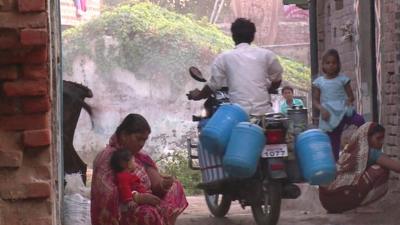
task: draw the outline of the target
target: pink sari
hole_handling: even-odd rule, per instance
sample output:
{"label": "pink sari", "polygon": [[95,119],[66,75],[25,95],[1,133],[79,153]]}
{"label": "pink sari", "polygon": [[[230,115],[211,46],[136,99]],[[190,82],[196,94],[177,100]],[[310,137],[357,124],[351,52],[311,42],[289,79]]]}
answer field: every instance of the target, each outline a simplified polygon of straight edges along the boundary
{"label": "pink sari", "polygon": [[[133,208],[127,208],[120,210],[122,207],[119,202],[118,192],[115,183],[115,176],[109,165],[111,154],[115,151],[118,146],[115,136],[111,138],[110,143],[103,151],[98,154],[94,161],[94,168],[92,181],[91,198],[91,213],[92,225],[170,225],[179,214],[181,214],[188,205],[182,185],[177,180],[163,198],[160,205],[156,207],[149,205],[138,205]],[[156,164],[149,156],[142,153],[137,153],[134,158],[137,167],[135,174],[140,177],[142,185],[151,193],[151,183],[145,169],[147,167],[152,167],[156,168]]]}

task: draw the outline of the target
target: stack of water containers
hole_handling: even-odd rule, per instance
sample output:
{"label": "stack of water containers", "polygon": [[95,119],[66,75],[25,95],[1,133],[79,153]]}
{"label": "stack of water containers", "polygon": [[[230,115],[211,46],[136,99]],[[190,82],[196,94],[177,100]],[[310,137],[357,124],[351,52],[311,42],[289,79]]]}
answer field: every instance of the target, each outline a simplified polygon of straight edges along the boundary
{"label": "stack of water containers", "polygon": [[[220,156],[222,159],[223,174],[227,173],[231,177],[242,178],[251,177],[256,171],[261,153],[267,141],[263,129],[257,125],[248,122],[250,118],[245,111],[237,104],[223,104],[209,120],[201,131],[200,138],[200,143],[202,147],[206,152],[200,152],[200,164],[204,164],[204,159],[211,156]],[[297,136],[295,146],[297,159],[299,163],[304,178],[311,184],[319,185],[328,183],[335,179],[336,171],[335,162],[332,151],[329,138],[323,131],[316,129],[303,132]],[[214,170],[216,166],[212,165],[207,167]],[[209,177],[206,180],[203,172],[203,180],[210,181]],[[220,158],[216,158],[219,163]],[[222,173],[218,169],[217,173]],[[214,157],[211,158],[216,161]]]}
{"label": "stack of water containers", "polygon": [[223,156],[223,169],[231,177],[236,177],[240,178],[249,177],[255,173],[262,149],[264,148],[266,140],[263,130],[257,125],[249,123],[249,117],[245,111],[237,104],[223,104],[217,111],[208,122],[202,130],[200,136],[200,141],[203,148],[212,154],[218,154]]}

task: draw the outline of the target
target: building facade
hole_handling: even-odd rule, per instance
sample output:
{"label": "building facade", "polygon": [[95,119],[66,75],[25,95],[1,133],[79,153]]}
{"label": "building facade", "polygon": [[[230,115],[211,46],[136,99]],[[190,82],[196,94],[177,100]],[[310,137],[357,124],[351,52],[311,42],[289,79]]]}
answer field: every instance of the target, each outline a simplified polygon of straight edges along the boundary
{"label": "building facade", "polygon": [[[101,0],[83,0],[85,1],[77,0],[60,0],[61,16],[61,20],[62,30],[66,29],[70,27],[76,26],[88,21],[89,20],[100,15],[101,9]],[[78,4],[81,2],[85,4]]]}
{"label": "building facade", "polygon": [[0,224],[26,225],[31,224],[45,225],[59,224],[60,220],[60,186],[64,184],[59,180],[60,150],[60,103],[58,90],[61,90],[59,85],[60,79],[56,72],[60,65],[59,58],[59,27],[55,27],[58,23],[58,8],[57,1],[35,0],[2,0],[0,4]]}
{"label": "building facade", "polygon": [[[342,63],[342,72],[350,77],[353,90],[356,96],[357,111],[364,115],[368,121],[378,121],[386,127],[386,143],[383,151],[396,159],[400,159],[400,51],[400,0],[317,0],[315,8],[316,12],[314,32],[317,47],[315,51],[319,65],[324,52],[332,47],[339,51]],[[399,193],[394,190],[400,186],[399,176],[392,173],[390,186],[386,201],[382,201],[381,204],[388,204],[395,203],[400,197]],[[314,78],[316,73],[314,68]]]}

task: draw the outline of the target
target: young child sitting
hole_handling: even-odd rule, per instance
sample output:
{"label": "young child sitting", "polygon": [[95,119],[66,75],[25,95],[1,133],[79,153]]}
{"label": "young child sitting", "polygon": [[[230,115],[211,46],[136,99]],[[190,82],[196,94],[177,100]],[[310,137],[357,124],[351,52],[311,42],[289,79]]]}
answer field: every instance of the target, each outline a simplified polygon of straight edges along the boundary
{"label": "young child sitting", "polygon": [[141,183],[140,178],[134,174],[135,167],[134,163],[132,159],[133,155],[129,150],[125,149],[119,149],[113,153],[110,161],[111,167],[116,174],[116,182],[118,189],[120,202],[124,205],[128,205],[128,207],[132,207],[140,202],[140,193],[146,193],[146,189]]}

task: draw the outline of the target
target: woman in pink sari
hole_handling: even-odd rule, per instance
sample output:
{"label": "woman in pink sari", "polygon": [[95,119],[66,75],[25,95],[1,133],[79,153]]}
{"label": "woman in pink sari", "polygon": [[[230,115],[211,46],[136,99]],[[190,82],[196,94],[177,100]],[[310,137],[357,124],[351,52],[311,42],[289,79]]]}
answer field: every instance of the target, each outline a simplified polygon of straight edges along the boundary
{"label": "woman in pink sari", "polygon": [[[92,225],[174,225],[178,215],[182,213],[188,204],[184,192],[182,185],[171,177],[162,175],[158,172],[157,167],[153,160],[147,155],[140,152],[144,145],[151,131],[150,127],[146,120],[140,115],[136,114],[129,114],[123,121],[117,129],[106,148],[98,154],[94,161],[94,168],[92,181],[91,198],[91,213]],[[113,152],[121,148],[129,149],[133,153],[136,166],[135,175],[139,176],[142,184],[148,191],[145,193],[136,193],[134,207],[126,207],[119,203],[119,197],[117,187],[115,183],[115,175],[110,166],[110,159]]]}

